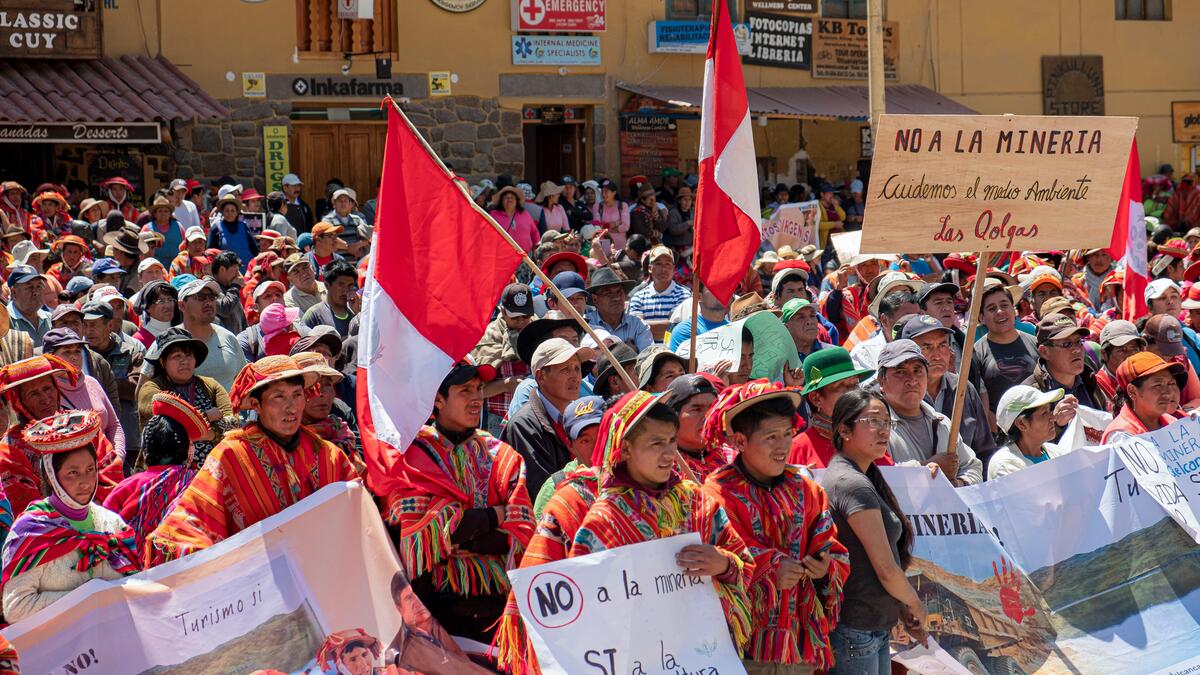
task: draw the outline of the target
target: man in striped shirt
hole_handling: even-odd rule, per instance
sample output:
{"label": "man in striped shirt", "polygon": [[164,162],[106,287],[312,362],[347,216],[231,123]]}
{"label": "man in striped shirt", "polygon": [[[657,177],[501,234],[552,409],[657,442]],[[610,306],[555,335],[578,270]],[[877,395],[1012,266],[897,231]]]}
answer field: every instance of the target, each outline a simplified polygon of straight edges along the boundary
{"label": "man in striped shirt", "polygon": [[674,279],[674,257],[670,248],[663,246],[656,246],[649,252],[650,264],[650,282],[632,295],[628,312],[641,318],[650,326],[652,334],[657,338],[662,335],[668,324],[672,312],[681,303],[692,298],[689,289],[676,283]]}

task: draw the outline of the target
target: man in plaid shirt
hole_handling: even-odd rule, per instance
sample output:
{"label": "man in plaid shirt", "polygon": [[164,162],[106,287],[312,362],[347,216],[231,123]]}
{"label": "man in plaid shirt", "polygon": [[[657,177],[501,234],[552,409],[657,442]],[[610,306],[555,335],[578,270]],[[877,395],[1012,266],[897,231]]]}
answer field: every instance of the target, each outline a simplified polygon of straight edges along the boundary
{"label": "man in plaid shirt", "polygon": [[629,312],[643,319],[650,326],[653,336],[661,336],[667,325],[674,309],[681,303],[692,298],[689,289],[675,282],[674,277],[675,267],[674,254],[670,248],[661,245],[653,248],[649,253],[650,267],[650,281],[634,293],[630,299]]}
{"label": "man in plaid shirt", "polygon": [[507,286],[502,293],[500,310],[495,318],[488,326],[483,337],[471,354],[477,364],[490,365],[496,369],[498,378],[484,386],[487,413],[484,427],[491,433],[498,436],[514,391],[521,380],[529,374],[528,366],[519,358],[516,347],[518,335],[533,319],[534,309],[531,291],[527,285],[515,283]]}

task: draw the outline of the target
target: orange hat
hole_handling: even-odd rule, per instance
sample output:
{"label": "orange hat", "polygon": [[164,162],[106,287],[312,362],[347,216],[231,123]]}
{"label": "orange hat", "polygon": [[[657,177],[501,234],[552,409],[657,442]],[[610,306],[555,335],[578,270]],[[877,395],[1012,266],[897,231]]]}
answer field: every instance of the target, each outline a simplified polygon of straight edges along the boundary
{"label": "orange hat", "polygon": [[102,181],[98,183],[99,187],[108,188],[114,185],[120,185],[131,191],[135,189],[133,186],[126,178],[119,176],[115,176]]}
{"label": "orange hat", "polygon": [[68,452],[95,444],[102,430],[99,414],[93,410],[68,410],[28,424],[21,432],[21,439],[41,455],[48,455]]}
{"label": "orange hat", "polygon": [[1141,351],[1130,356],[1116,369],[1116,376],[1118,385],[1122,390],[1137,379],[1166,370],[1170,372],[1180,384],[1181,388],[1186,381],[1186,369],[1181,364],[1165,361],[1156,354],[1146,351]]}
{"label": "orange hat", "polygon": [[319,376],[315,372],[303,370],[291,357],[284,355],[273,355],[264,357],[243,367],[233,381],[229,394],[234,409],[241,410],[252,409],[249,403],[250,395],[256,391],[273,383],[295,377],[302,377],[304,381],[303,387],[307,389],[317,382]]}
{"label": "orange hat", "polygon": [[62,247],[68,244],[74,244],[80,246],[85,251],[87,251],[88,247],[85,241],[79,236],[71,234],[72,235],[65,235],[56,240],[52,245],[52,249],[56,251],[60,251]]}
{"label": "orange hat", "polygon": [[322,221],[313,226],[311,233],[314,239],[323,235],[330,233],[337,235],[339,235],[344,232],[344,227],[336,224]]}
{"label": "orange hat", "polygon": [[152,415],[168,417],[181,425],[187,434],[189,441],[194,442],[200,439],[209,432],[209,424],[206,418],[193,406],[175,394],[164,392],[155,395],[152,399]]}
{"label": "orange hat", "polygon": [[32,206],[35,210],[38,209],[41,203],[48,200],[57,202],[60,208],[65,208],[67,204],[65,199],[57,192],[46,190],[35,197],[32,203]]}

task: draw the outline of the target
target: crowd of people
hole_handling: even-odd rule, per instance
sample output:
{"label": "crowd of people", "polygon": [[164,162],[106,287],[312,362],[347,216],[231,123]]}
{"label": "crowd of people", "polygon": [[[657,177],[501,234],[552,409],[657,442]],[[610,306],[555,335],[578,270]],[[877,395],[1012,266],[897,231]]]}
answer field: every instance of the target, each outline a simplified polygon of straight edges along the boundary
{"label": "crowd of people", "polygon": [[[712,577],[734,640],[750,673],[887,673],[893,626],[920,640],[927,611],[905,576],[914,534],[879,466],[917,466],[960,487],[998,478],[1073,450],[1067,429],[1081,428],[1093,444],[1159,429],[1200,405],[1200,201],[1192,176],[1146,180],[1146,204],[1163,203],[1164,217],[1147,216],[1151,281],[1143,297],[1150,310],[1135,323],[1120,319],[1124,274],[1106,249],[1018,252],[992,260],[981,280],[972,255],[858,255],[839,261],[828,236],[862,226],[864,184],[859,180],[763,190],[764,216],[795,200],[819,199],[821,247],[763,246],[728,303],[693,279],[694,177],[667,168],[656,187],[647,179],[523,183],[505,175],[470,187],[470,194],[521,244],[561,293],[561,299],[527,268],[517,270],[477,347],[446,375],[433,402],[431,416],[410,447],[376,480],[369,480],[417,596],[450,633],[497,646],[496,669],[537,673],[537,661],[505,571],[692,531],[704,542],[680,549],[676,562],[688,574]],[[3,617],[21,620],[92,578],[113,579],[208,548],[332,483],[369,477],[354,407],[359,314],[376,208],[333,180],[314,209],[300,199],[301,179],[291,173],[266,197],[225,177],[207,185],[180,179],[135,207],[129,182],[118,177],[89,186],[0,184],[1,311],[0,388],[9,424],[0,444]],[[697,366],[690,356],[693,320],[697,336],[749,317],[776,326],[791,342],[755,348],[762,334],[742,329],[737,357]],[[974,284],[983,284],[979,329],[967,336],[965,314]],[[951,410],[962,395],[962,423],[952,438]],[[973,363],[968,378],[958,376],[964,353]],[[772,362],[782,350],[799,368]]]}

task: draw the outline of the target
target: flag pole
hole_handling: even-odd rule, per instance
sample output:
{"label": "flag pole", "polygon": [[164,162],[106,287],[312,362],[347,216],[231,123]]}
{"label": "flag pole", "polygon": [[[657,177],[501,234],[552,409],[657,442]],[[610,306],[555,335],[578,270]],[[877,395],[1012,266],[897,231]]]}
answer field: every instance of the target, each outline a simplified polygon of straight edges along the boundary
{"label": "flag pole", "polygon": [[695,373],[697,365],[696,346],[697,339],[699,302],[699,276],[693,261],[692,273],[693,273],[692,285],[691,320],[690,346],[688,364],[688,373]]}
{"label": "flag pole", "polygon": [[[978,255],[976,272],[972,286],[972,292],[965,337],[958,375],[958,385],[956,389],[946,453],[955,454],[957,449],[957,437],[961,423],[968,380],[971,371],[974,337],[977,329],[984,284],[990,254],[983,252]],[[987,423],[985,419],[977,423]],[[954,476],[946,478],[953,480]]]}
{"label": "flag pole", "polygon": [[[498,234],[517,252],[521,255],[523,261],[554,295],[561,309],[574,319],[585,332],[596,342],[598,350],[613,364],[620,365],[609,349],[553,282],[533,261],[525,251],[491,215],[473,200],[461,181],[454,177],[453,183],[458,187],[473,209],[487,220]],[[427,154],[450,176],[455,175],[445,164],[407,117],[393,98],[389,96],[384,99],[390,103],[413,134],[421,143]],[[632,391],[639,388],[623,367],[615,367],[615,371],[627,387]]]}

